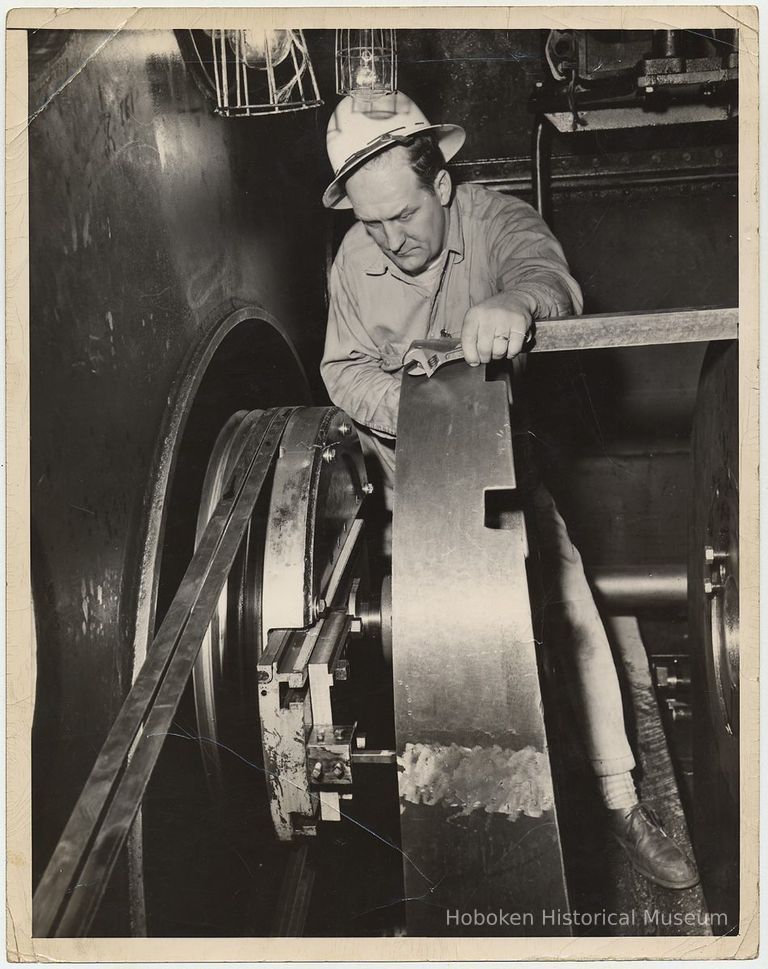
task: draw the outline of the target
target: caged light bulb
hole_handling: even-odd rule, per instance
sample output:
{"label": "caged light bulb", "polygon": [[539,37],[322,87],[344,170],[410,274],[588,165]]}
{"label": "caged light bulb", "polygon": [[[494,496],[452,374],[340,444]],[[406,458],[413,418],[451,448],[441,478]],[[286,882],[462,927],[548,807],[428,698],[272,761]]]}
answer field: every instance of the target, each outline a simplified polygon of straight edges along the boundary
{"label": "caged light bulb", "polygon": [[281,63],[287,58],[291,50],[292,38],[291,30],[286,29],[260,31],[254,30],[233,30],[227,31],[227,39],[235,54],[241,56],[248,67],[259,69],[267,69],[267,50],[269,54],[269,60],[273,67]]}

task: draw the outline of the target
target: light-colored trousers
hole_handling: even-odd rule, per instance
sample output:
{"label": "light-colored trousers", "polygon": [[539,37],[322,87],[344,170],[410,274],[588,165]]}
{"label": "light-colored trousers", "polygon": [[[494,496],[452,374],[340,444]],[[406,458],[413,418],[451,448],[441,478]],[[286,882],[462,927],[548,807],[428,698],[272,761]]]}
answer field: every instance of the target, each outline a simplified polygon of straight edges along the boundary
{"label": "light-colored trousers", "polygon": [[[539,484],[532,495],[538,544],[544,569],[544,618],[547,626],[562,627],[568,648],[557,653],[567,673],[566,680],[573,687],[570,692],[581,722],[586,753],[597,776],[607,776],[633,770],[635,762],[625,731],[622,701],[616,669],[606,633],[585,574],[580,554],[570,539],[566,526],[549,491]],[[391,513],[395,463],[394,444],[357,426],[370,475],[387,511]],[[389,524],[384,538],[385,554],[391,549],[391,532]]]}

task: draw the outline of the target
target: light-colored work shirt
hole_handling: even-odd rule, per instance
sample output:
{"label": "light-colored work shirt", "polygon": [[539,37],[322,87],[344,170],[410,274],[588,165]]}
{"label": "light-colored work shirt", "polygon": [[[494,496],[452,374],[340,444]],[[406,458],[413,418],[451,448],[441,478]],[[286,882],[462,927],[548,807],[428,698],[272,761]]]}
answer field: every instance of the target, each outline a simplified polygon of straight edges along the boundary
{"label": "light-colored work shirt", "polygon": [[321,373],[332,401],[358,422],[386,439],[395,436],[403,357],[413,341],[460,335],[465,314],[473,306],[501,292],[528,294],[535,302],[534,320],[580,313],[583,305],[580,288],[569,272],[561,246],[535,210],[523,201],[476,185],[460,185],[450,206],[446,245],[437,267],[415,278],[400,271],[369,236],[361,222],[347,232],[332,267],[328,324]]}

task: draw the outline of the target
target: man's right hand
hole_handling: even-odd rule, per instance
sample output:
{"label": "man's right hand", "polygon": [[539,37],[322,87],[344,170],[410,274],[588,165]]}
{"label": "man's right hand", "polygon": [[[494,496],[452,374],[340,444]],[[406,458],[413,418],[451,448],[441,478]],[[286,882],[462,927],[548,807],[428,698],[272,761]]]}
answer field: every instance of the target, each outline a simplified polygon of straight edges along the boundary
{"label": "man's right hand", "polygon": [[533,320],[533,312],[524,296],[517,296],[512,293],[500,293],[470,308],[465,316],[462,328],[461,339],[465,359],[470,366],[477,366],[481,363],[488,363],[493,359],[512,359],[519,354],[524,344],[527,332]]}

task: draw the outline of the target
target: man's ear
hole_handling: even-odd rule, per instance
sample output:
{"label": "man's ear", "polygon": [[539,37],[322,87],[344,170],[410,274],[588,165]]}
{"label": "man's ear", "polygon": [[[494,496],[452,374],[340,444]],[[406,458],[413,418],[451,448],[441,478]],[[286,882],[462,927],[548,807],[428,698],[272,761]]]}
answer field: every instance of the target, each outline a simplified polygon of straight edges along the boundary
{"label": "man's ear", "polygon": [[437,175],[434,182],[434,189],[442,206],[446,206],[449,204],[452,190],[452,182],[449,173],[445,170],[441,170]]}

